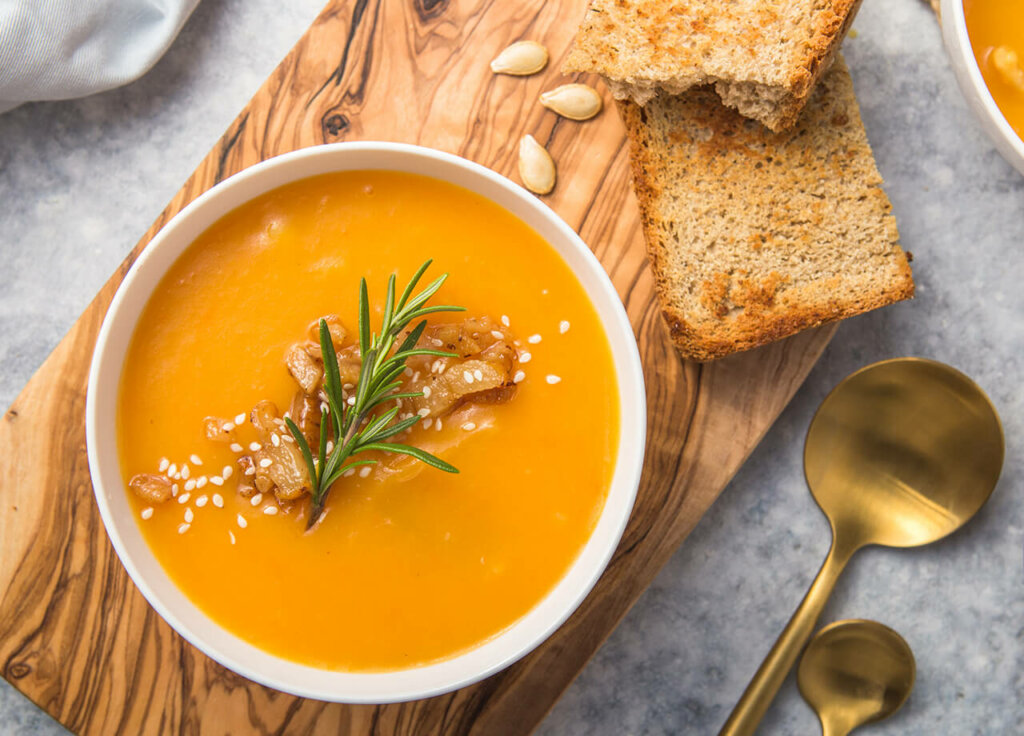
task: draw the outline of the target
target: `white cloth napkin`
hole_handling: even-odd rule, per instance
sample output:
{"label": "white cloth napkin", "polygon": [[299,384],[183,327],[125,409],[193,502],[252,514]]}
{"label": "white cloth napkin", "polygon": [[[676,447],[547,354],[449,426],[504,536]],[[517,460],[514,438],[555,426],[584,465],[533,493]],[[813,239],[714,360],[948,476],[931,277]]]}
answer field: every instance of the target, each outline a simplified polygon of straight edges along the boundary
{"label": "white cloth napkin", "polygon": [[199,0],[0,0],[0,114],[27,101],[67,99],[87,95],[126,84],[148,71],[169,47]]}

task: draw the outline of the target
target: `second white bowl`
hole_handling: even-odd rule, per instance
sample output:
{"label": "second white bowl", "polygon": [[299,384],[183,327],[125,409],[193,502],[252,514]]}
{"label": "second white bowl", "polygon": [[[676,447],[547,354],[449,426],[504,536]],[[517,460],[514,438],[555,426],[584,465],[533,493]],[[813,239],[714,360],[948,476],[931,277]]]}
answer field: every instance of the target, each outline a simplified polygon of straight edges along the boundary
{"label": "second white bowl", "polygon": [[[1024,174],[1024,143],[1007,121],[990,93],[978,66],[967,28],[962,0],[941,0],[942,34],[958,84],[969,106],[1002,156],[1021,173]],[[997,2],[1006,0],[993,0]]]}

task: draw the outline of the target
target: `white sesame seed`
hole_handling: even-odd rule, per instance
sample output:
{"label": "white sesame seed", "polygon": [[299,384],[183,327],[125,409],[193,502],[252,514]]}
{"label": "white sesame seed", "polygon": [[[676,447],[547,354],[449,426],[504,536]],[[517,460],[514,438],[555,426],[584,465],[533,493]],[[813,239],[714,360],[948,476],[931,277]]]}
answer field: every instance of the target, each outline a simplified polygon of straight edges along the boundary
{"label": "white sesame seed", "polygon": [[295,440],[294,439],[290,434],[285,434],[287,435],[282,435],[282,439],[286,442],[294,444]]}
{"label": "white sesame seed", "polygon": [[196,481],[196,488],[203,488],[207,484],[208,480],[207,476],[200,476]]}
{"label": "white sesame seed", "polygon": [[431,366],[431,373],[440,373],[443,367],[441,359],[436,359]]}
{"label": "white sesame seed", "polygon": [[404,370],[403,373],[406,377],[411,377],[413,374],[412,369],[407,366]]}
{"label": "white sesame seed", "polygon": [[466,431],[472,431],[476,428],[476,424],[472,422],[466,422],[461,425],[461,428]]}
{"label": "white sesame seed", "polygon": [[463,378],[467,384],[472,384],[474,379],[473,374],[468,371],[463,371]]}
{"label": "white sesame seed", "polygon": [[532,359],[532,355],[529,351],[525,351],[519,355],[519,363],[522,364],[528,363]]}
{"label": "white sesame seed", "polygon": [[508,316],[506,315],[502,315],[500,319],[501,323],[506,327],[510,327],[510,320]]}
{"label": "white sesame seed", "polygon": [[565,334],[570,328],[570,322],[566,320],[562,320],[559,325],[559,330],[561,334]]}
{"label": "white sesame seed", "polygon": [[354,406],[356,402],[356,396],[352,396],[347,399],[346,403],[350,406]]}
{"label": "white sesame seed", "polygon": [[173,474],[169,474],[169,477],[176,480],[181,480],[182,476],[181,476],[180,472],[177,472]]}
{"label": "white sesame seed", "polygon": [[261,468],[265,468],[269,467],[273,464],[273,460],[270,458],[264,458],[260,460],[259,465]]}
{"label": "white sesame seed", "polygon": [[422,393],[424,398],[429,398],[432,392],[432,389],[428,386],[424,386],[422,389]]}
{"label": "white sesame seed", "polygon": [[493,330],[492,329],[491,334],[495,339],[500,340],[504,339],[504,335],[501,331]]}
{"label": "white sesame seed", "polygon": [[216,486],[223,486],[224,482],[224,478],[220,476],[210,476],[210,483]]}
{"label": "white sesame seed", "polygon": [[246,419],[246,414],[242,413],[236,415],[234,419],[235,424],[240,426],[245,423]]}
{"label": "white sesame seed", "polygon": [[185,490],[188,491],[194,490],[196,486],[196,482],[194,479],[190,479],[185,482],[184,487]]}
{"label": "white sesame seed", "polygon": [[534,334],[529,337],[527,341],[531,344],[537,344],[541,342],[542,338],[540,334]]}
{"label": "white sesame seed", "polygon": [[255,475],[256,471],[255,467],[253,466],[249,466],[245,471],[245,475],[247,476],[251,476]]}
{"label": "white sesame seed", "polygon": [[365,478],[370,474],[372,470],[371,466],[368,465],[361,468],[359,472],[360,477]]}
{"label": "white sesame seed", "polygon": [[546,378],[547,383],[553,385],[558,383],[562,380],[558,375],[548,374]]}
{"label": "white sesame seed", "polygon": [[176,497],[179,491],[179,487],[176,483],[171,485],[171,492],[172,496]]}
{"label": "white sesame seed", "polygon": [[241,528],[246,528],[247,522],[245,518],[239,513],[236,517],[237,524]]}
{"label": "white sesame seed", "polygon": [[192,454],[190,457],[190,461],[195,465],[201,466],[203,464],[201,458],[196,454]]}
{"label": "white sesame seed", "polygon": [[183,504],[187,503],[190,498],[190,493],[186,492],[177,497],[178,503]]}
{"label": "white sesame seed", "polygon": [[186,507],[184,514],[184,519],[185,523],[191,524],[194,519],[194,512],[190,507]]}
{"label": "white sesame seed", "polygon": [[227,464],[223,469],[221,474],[223,479],[227,479],[231,477],[233,473],[233,468]]}
{"label": "white sesame seed", "polygon": [[177,465],[172,462],[167,469],[167,476],[175,476],[177,473]]}
{"label": "white sesame seed", "polygon": [[442,340],[435,338],[431,338],[431,340],[432,344],[436,347],[442,347],[444,344]]}
{"label": "white sesame seed", "polygon": [[179,472],[183,480],[184,479],[188,479],[190,475],[190,469],[187,464],[183,464]]}
{"label": "white sesame seed", "polygon": [[250,451],[255,452],[259,451],[262,447],[260,443],[258,442],[252,442],[249,446]]}
{"label": "white sesame seed", "polygon": [[161,458],[159,462],[159,472],[162,473],[168,469],[170,464],[168,458]]}
{"label": "white sesame seed", "polygon": [[433,418],[428,418],[423,421],[423,425],[424,429],[429,429],[431,426],[433,422]]}
{"label": "white sesame seed", "polygon": [[269,505],[263,509],[263,513],[269,516],[276,515],[279,510],[277,506]]}
{"label": "white sesame seed", "polygon": [[273,446],[278,447],[280,446],[281,442],[279,435],[274,432],[271,436],[271,442]]}
{"label": "white sesame seed", "polygon": [[420,371],[416,371],[413,375],[412,378],[412,382],[418,382],[420,379],[421,375]]}
{"label": "white sesame seed", "polygon": [[439,431],[442,429],[442,422],[441,418],[437,418],[435,426],[436,430]]}
{"label": "white sesame seed", "polygon": [[350,477],[354,475],[356,471],[356,469],[354,468],[350,468],[343,473],[343,477]]}
{"label": "white sesame seed", "polygon": [[475,380],[480,381],[484,380],[483,379],[483,375],[481,370],[480,369],[476,369],[473,373]]}
{"label": "white sesame seed", "polygon": [[237,426],[232,422],[225,422],[222,426],[222,430],[226,432],[233,431]]}
{"label": "white sesame seed", "polygon": [[343,390],[349,391],[353,389],[355,387],[354,384],[350,383],[346,383],[342,386]]}
{"label": "white sesame seed", "polygon": [[188,531],[190,527],[190,523],[183,523],[178,526],[177,531],[178,534],[183,534]]}
{"label": "white sesame seed", "polygon": [[197,508],[201,508],[205,506],[208,502],[208,498],[205,494],[196,499],[195,504]]}
{"label": "white sesame seed", "polygon": [[151,518],[155,510],[151,507],[146,508],[142,509],[140,515],[142,519],[147,520]]}
{"label": "white sesame seed", "polygon": [[236,542],[236,539],[234,534],[230,529],[228,532],[230,542],[233,546]]}
{"label": "white sesame seed", "polygon": [[320,406],[321,413],[329,413],[329,405],[325,402],[321,401]]}
{"label": "white sesame seed", "polygon": [[241,453],[244,449],[242,445],[238,443],[232,443],[229,449],[236,453]]}
{"label": "white sesame seed", "polygon": [[224,504],[223,497],[218,493],[214,493],[212,496],[212,502],[215,507],[219,508],[223,508]]}
{"label": "white sesame seed", "polygon": [[250,498],[250,504],[255,507],[260,505],[263,499],[262,493],[257,493]]}
{"label": "white sesame seed", "polygon": [[429,415],[430,414],[430,410],[428,408],[424,407],[424,408],[419,409],[417,413],[420,417],[425,417]]}
{"label": "white sesame seed", "polygon": [[521,382],[525,379],[526,375],[524,371],[521,370],[516,372],[513,378],[513,383],[517,384]]}

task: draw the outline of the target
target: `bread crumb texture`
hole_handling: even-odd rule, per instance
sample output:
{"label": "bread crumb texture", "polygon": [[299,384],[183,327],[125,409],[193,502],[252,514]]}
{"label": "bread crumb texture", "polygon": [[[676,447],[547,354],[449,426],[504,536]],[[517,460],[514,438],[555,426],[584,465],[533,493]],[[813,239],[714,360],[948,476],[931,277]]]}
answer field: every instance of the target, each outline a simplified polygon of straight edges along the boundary
{"label": "bread crumb texture", "polygon": [[663,0],[592,0],[563,67],[564,72],[594,72],[604,76],[616,99],[631,99],[642,106],[660,92],[678,94],[694,86],[712,84],[725,103],[777,132],[794,124],[818,78],[830,64],[862,0],[710,0],[682,2]]}
{"label": "bread crumb texture", "polygon": [[907,257],[899,246],[897,227],[863,128],[848,69],[840,57],[819,83],[796,126],[777,134],[723,106],[716,93],[706,86],[679,96],[659,96],[642,107],[628,100],[617,103],[631,142],[632,174],[661,307],[676,345],[685,358],[704,362],[771,342],[808,328],[860,313],[913,296],[914,285]]}

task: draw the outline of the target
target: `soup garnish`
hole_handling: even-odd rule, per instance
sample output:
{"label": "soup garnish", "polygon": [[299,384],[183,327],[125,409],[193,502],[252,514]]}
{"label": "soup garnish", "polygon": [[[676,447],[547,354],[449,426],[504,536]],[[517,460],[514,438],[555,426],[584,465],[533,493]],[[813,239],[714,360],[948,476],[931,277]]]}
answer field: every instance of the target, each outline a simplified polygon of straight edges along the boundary
{"label": "soup garnish", "polygon": [[[348,331],[334,314],[320,318],[308,331],[319,339],[290,345],[284,363],[300,388],[282,417],[273,401],[260,400],[248,416],[258,438],[239,459],[238,493],[259,503],[264,494],[273,494],[279,502],[291,502],[310,495],[307,529],[313,528],[323,517],[326,498],[336,482],[359,471],[364,475],[381,462],[380,453],[406,456],[448,473],[459,473],[456,467],[424,449],[395,441],[420,422],[442,428],[442,418],[464,402],[499,403],[512,399],[521,376],[518,353],[502,331],[486,317],[428,326],[427,315],[466,311],[462,306],[426,304],[448,278],[444,273],[413,297],[413,291],[432,261],[422,264],[399,297],[394,274],[389,277],[380,333],[371,333],[369,296],[365,279],[360,282],[357,343],[345,347]],[[159,505],[178,493],[171,477],[143,472],[132,477],[128,486],[142,499]],[[204,422],[206,438],[244,452],[234,433],[237,422],[207,416]],[[220,484],[234,472],[226,467]]]}
{"label": "soup garnish", "polygon": [[[290,416],[285,421],[303,456],[311,483],[311,509],[308,521],[310,528],[320,519],[325,499],[332,485],[347,471],[378,463],[373,459],[348,461],[352,456],[369,450],[405,454],[446,472],[457,473],[456,468],[423,450],[388,440],[409,429],[421,419],[417,414],[395,422],[403,399],[422,397],[422,391],[399,393],[407,360],[413,356],[453,357],[457,354],[418,345],[428,323],[422,317],[439,312],[462,312],[465,308],[448,305],[427,306],[427,302],[443,285],[448,274],[441,275],[415,297],[411,293],[430,264],[429,259],[417,271],[396,302],[396,283],[394,273],[389,278],[380,334],[371,335],[368,294],[365,278],[361,280],[358,313],[360,369],[358,378],[351,387],[355,394],[345,395],[333,336],[325,319],[319,320],[319,338],[323,367],[322,387],[327,400],[320,407],[318,455],[314,461],[306,435]],[[300,369],[288,366],[304,389],[316,387],[310,378],[316,375],[314,356],[294,347],[290,352],[293,357],[305,353],[310,361]],[[421,321],[405,334],[398,348],[392,353],[396,341],[415,320]],[[391,408],[383,411],[384,406],[392,403]]]}

